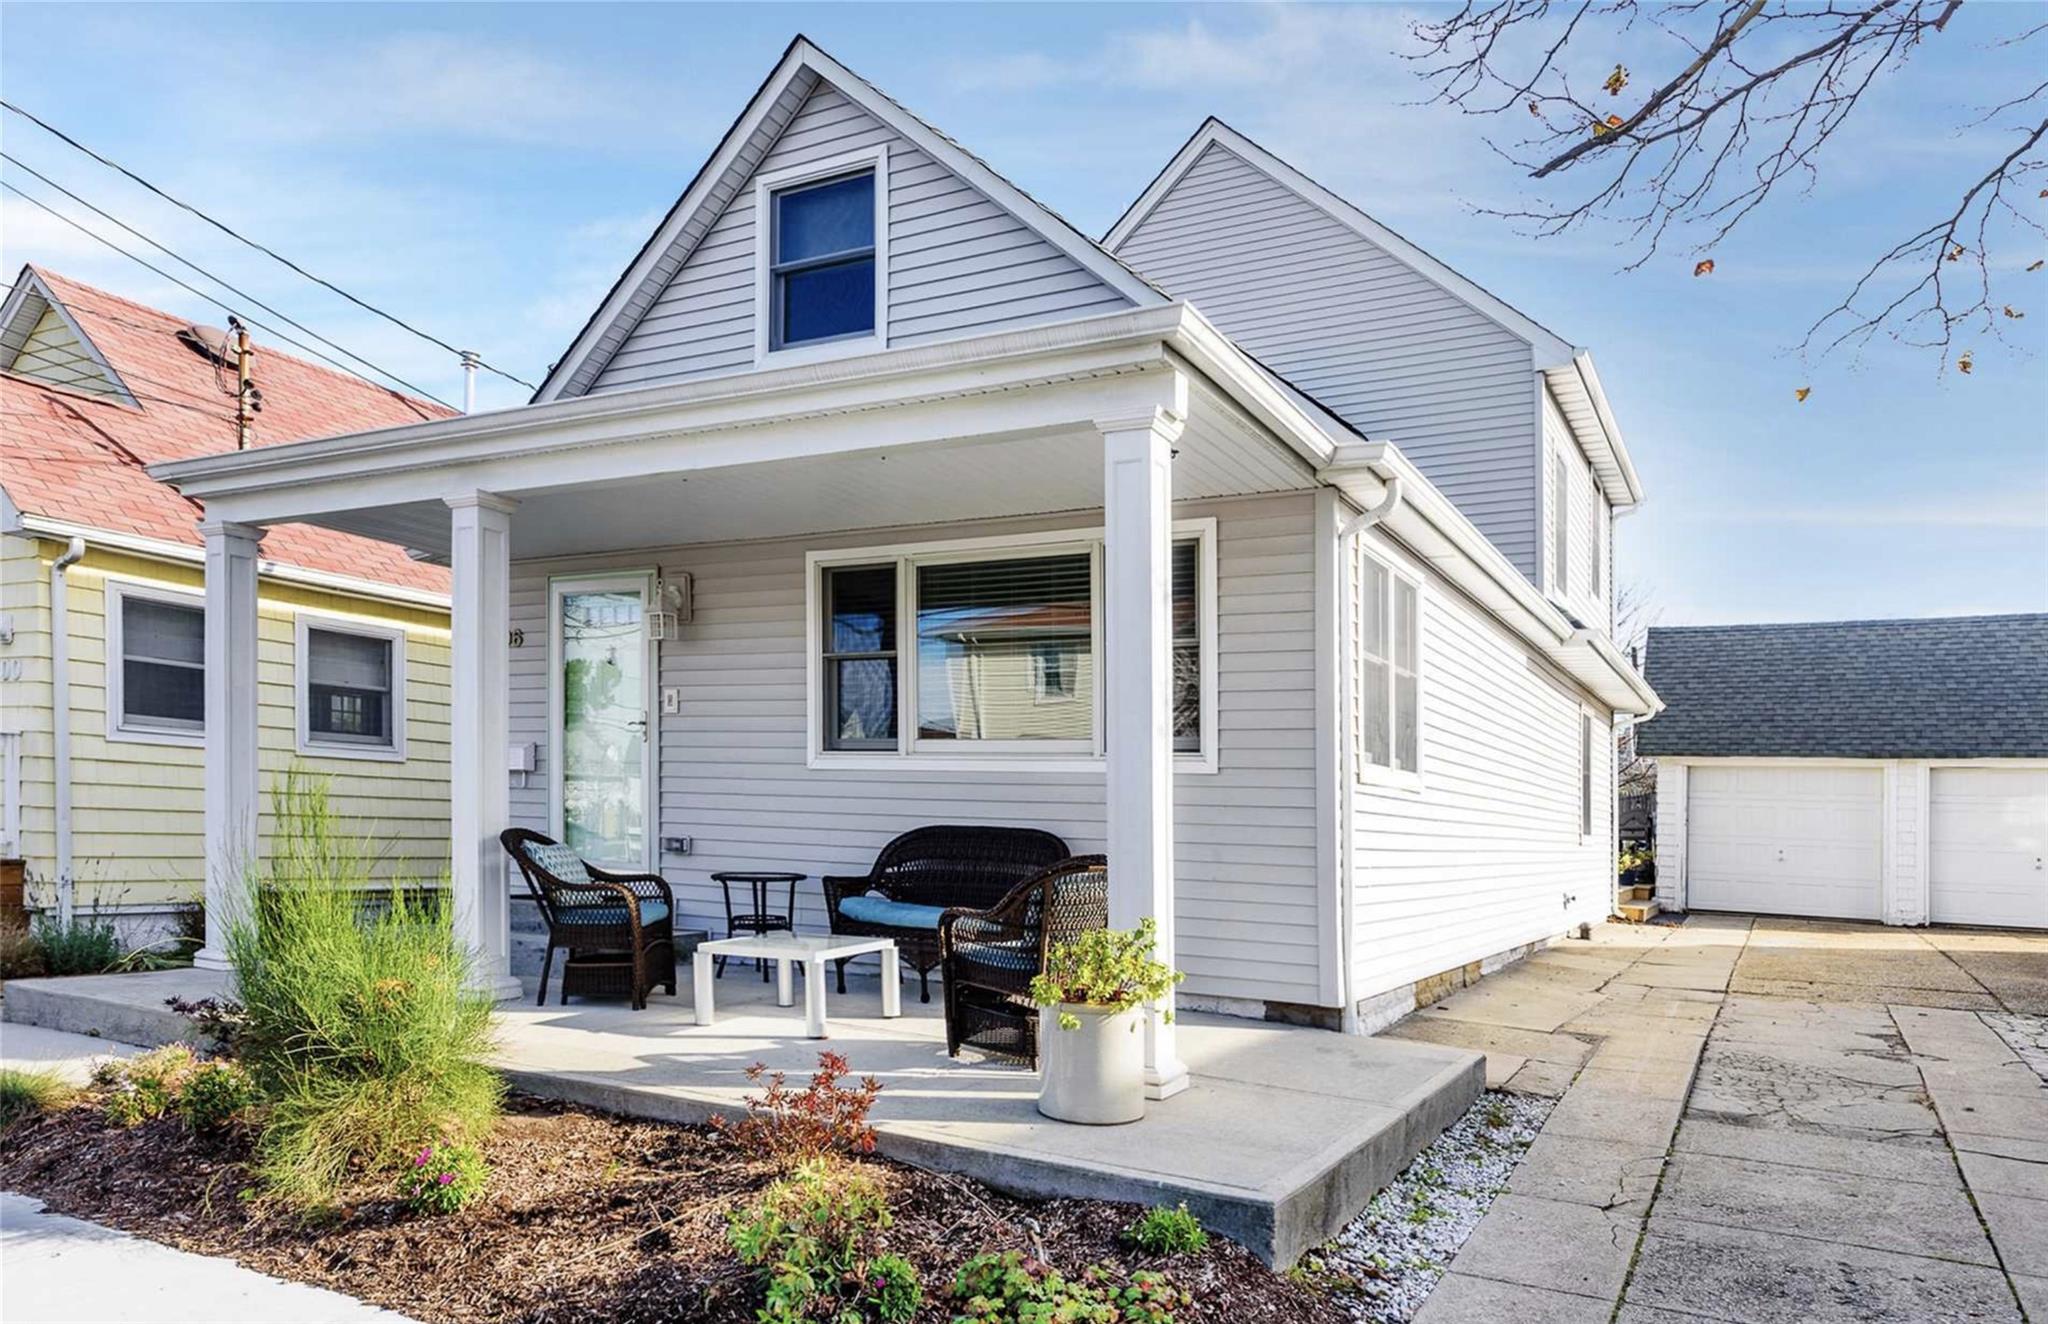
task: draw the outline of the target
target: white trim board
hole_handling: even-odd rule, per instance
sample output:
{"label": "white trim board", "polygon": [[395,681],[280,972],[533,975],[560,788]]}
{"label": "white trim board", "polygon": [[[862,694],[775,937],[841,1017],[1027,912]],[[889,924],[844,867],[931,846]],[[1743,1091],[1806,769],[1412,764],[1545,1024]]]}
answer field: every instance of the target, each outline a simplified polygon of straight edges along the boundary
{"label": "white trim board", "polygon": [[532,398],[535,404],[583,393],[611,351],[604,342],[620,343],[619,326],[650,298],[649,288],[681,265],[688,252],[675,250],[706,209],[723,210],[751,162],[747,153],[783,98],[800,80],[822,81],[1006,209],[1086,270],[1139,306],[1166,305],[1166,297],[1070,224],[800,35],[794,40],[680,198],[623,273]]}
{"label": "white trim board", "polygon": [[[310,609],[294,611],[293,694],[295,745],[298,755],[314,758],[403,763],[407,758],[407,632],[401,627]],[[378,639],[386,642],[390,651],[390,742],[384,743],[316,738],[310,731],[310,692],[311,674],[310,632],[315,629],[328,633]]]}

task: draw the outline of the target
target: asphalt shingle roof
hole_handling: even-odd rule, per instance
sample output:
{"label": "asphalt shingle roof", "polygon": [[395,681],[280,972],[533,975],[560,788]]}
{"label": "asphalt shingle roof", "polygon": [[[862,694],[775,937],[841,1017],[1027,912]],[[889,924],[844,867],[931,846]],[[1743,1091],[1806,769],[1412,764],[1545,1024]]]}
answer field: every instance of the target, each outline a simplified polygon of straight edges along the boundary
{"label": "asphalt shingle roof", "polygon": [[2048,757],[2048,614],[1651,629],[1647,646],[1647,677],[1668,707],[1638,729],[1638,750],[1649,756],[1900,758]]}
{"label": "asphalt shingle roof", "polygon": [[[234,449],[233,405],[213,364],[177,339],[185,320],[33,266],[35,273],[138,398],[137,405],[58,388],[28,377],[0,372],[0,482],[21,512],[116,532],[198,547],[200,505],[146,475],[145,465]],[[455,412],[261,346],[253,370],[264,397],[256,428],[256,445],[270,445],[450,416]],[[260,551],[265,560],[411,589],[447,593],[448,570],[413,561],[398,546],[316,526],[288,524],[270,527]]]}

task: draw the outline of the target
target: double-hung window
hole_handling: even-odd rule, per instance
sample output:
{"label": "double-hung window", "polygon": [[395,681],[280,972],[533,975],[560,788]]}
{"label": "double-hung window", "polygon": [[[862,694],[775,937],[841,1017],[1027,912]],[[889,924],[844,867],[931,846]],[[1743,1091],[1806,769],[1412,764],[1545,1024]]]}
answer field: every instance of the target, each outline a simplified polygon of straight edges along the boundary
{"label": "double-hung window", "polygon": [[346,757],[398,758],[404,755],[404,637],[402,631],[357,624],[313,623],[301,617],[297,634],[297,662],[300,747],[303,752]]}
{"label": "double-hung window", "polygon": [[1420,772],[1420,595],[1417,583],[1370,554],[1360,554],[1356,630],[1357,641],[1356,720],[1357,763],[1362,775],[1373,769],[1412,775]]}
{"label": "double-hung window", "polygon": [[[818,697],[821,753],[1093,758],[1101,754],[1102,544],[1086,535],[1075,541],[955,544],[828,558],[818,571]],[[1172,548],[1172,720],[1175,751],[1193,756],[1205,753],[1205,642],[1210,636],[1206,533],[1181,534]]]}
{"label": "double-hung window", "polygon": [[777,350],[870,336],[875,332],[877,308],[876,170],[869,168],[824,179],[807,181],[768,191],[769,220],[768,311],[770,319],[768,349]]}
{"label": "double-hung window", "polygon": [[110,681],[110,737],[196,739],[204,732],[204,607],[183,595],[162,594],[130,585],[109,584],[110,653],[115,664]]}

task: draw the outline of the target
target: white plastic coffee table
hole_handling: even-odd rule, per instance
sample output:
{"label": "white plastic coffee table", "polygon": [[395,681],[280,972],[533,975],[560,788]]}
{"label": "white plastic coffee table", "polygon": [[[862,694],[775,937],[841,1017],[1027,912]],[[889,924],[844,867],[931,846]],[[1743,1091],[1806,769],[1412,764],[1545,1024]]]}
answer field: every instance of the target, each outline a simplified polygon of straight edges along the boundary
{"label": "white plastic coffee table", "polygon": [[801,935],[783,931],[701,942],[692,954],[695,1024],[706,1027],[714,1023],[715,957],[770,960],[776,963],[776,1005],[787,1008],[793,1004],[792,967],[797,962],[804,963],[805,1025],[809,1038],[827,1038],[825,1018],[826,962],[873,953],[881,956],[882,1017],[895,1018],[901,1015],[898,954],[893,939],[834,935]]}

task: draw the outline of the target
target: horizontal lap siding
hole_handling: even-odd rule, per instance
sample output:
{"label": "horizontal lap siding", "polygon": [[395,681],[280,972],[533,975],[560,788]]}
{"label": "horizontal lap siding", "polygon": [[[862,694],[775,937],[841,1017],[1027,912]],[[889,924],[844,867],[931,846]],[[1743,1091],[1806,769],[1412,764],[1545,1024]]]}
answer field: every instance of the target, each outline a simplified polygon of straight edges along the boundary
{"label": "horizontal lap siding", "polygon": [[[375,856],[378,878],[437,878],[448,859],[448,630],[428,614],[263,582],[259,622],[258,686],[263,835],[272,832],[270,793],[293,763],[329,780],[331,801],[348,831],[362,836]],[[106,587],[109,577],[196,593],[204,592],[198,570],[95,554],[68,572],[72,718],[73,857],[81,904],[159,904],[196,898],[205,874],[203,750],[195,745],[107,739]],[[407,760],[401,763],[297,756],[294,678],[295,613],[302,608],[383,625],[406,624]],[[9,686],[7,722],[33,731],[24,760],[26,851],[32,876],[48,881],[55,872],[53,749],[50,720],[47,595],[28,592],[27,574],[47,575],[47,561],[9,568],[9,611],[17,597],[35,603],[35,685]]]}
{"label": "horizontal lap siding", "polygon": [[594,390],[617,389],[753,367],[755,339],[756,206],[752,177],[886,144],[889,154],[889,344],[901,346],[1096,313],[1128,305],[1125,299],[984,194],[825,84],[811,92],[735,191],[700,242],[620,344],[596,379]]}
{"label": "horizontal lap siding", "polygon": [[1249,352],[1363,433],[1396,444],[1526,575],[1536,576],[1538,510],[1534,368],[1531,346],[1220,145],[1211,145],[1118,249],[1118,255],[1174,296],[1187,298]]}
{"label": "horizontal lap siding", "polygon": [[1579,831],[1579,694],[1540,664],[1509,632],[1437,580],[1425,580],[1422,775],[1420,791],[1360,785],[1354,802],[1356,994],[1363,998],[1607,916],[1612,904],[1612,719],[1597,708],[1594,738],[1594,832],[1582,842]]}
{"label": "horizontal lap siding", "polygon": [[[1566,519],[1567,565],[1561,592],[1552,567],[1550,593],[1561,598],[1582,621],[1610,631],[1613,598],[1611,505],[1599,489],[1588,460],[1546,389],[1542,403],[1546,452],[1544,471],[1544,547],[1555,548],[1556,520]],[[1562,453],[1566,462],[1566,491],[1556,492],[1553,468],[1547,456]],[[1597,510],[1597,520],[1589,514],[1589,506]]]}
{"label": "horizontal lap siding", "polygon": [[[688,923],[721,932],[724,913],[711,871],[794,868],[813,877],[798,890],[802,925],[824,928],[817,875],[864,871],[887,840],[912,826],[947,821],[1040,827],[1060,834],[1078,853],[1104,850],[1104,781],[1098,773],[932,772],[907,759],[899,771],[806,768],[805,557],[811,549],[987,535],[989,526],[951,526],[888,534],[677,548],[609,563],[619,569],[656,567],[693,575],[693,620],[678,641],[661,645],[660,684],[682,689],[682,712],[659,719],[660,835],[692,835],[694,854],[661,862]],[[1313,1002],[1317,985],[1313,801],[1312,573],[1309,499],[1290,497],[1218,505],[1219,712],[1221,773],[1177,778],[1178,955],[1191,994]],[[514,620],[526,643],[513,653],[512,738],[542,746],[541,771],[513,791],[515,819],[546,831],[550,821],[546,605],[549,565],[520,562],[513,585]],[[1097,520],[1081,517],[1003,526],[1015,530],[1084,526]]]}

